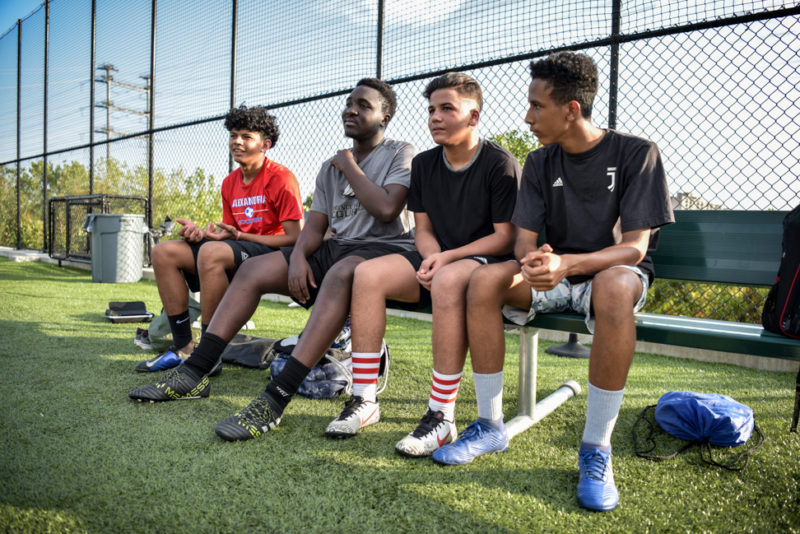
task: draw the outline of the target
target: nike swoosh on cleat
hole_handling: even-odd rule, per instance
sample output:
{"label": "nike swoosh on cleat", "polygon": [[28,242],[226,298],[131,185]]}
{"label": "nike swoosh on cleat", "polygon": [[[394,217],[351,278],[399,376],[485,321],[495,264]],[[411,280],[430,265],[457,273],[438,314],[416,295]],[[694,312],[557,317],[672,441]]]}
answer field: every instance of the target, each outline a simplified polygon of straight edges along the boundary
{"label": "nike swoosh on cleat", "polygon": [[156,363],[158,359],[152,359],[154,360],[149,360],[144,363],[146,363],[146,367],[151,368]]}
{"label": "nike swoosh on cleat", "polygon": [[364,422],[368,421],[377,410],[378,408],[376,407],[366,418],[362,419],[362,422],[360,427],[363,428],[364,424]]}
{"label": "nike swoosh on cleat", "polygon": [[437,441],[440,447],[447,443],[447,440],[449,436],[449,432],[443,439],[441,438],[437,435]]}

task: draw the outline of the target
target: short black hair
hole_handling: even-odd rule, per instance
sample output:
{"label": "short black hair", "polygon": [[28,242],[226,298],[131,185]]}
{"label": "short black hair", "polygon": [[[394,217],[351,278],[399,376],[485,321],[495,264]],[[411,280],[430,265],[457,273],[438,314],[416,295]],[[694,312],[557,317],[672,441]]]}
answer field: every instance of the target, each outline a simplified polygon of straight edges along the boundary
{"label": "short black hair", "polygon": [[591,118],[593,101],[597,93],[598,83],[598,73],[595,63],[589,56],[579,53],[565,51],[550,55],[540,60],[531,62],[530,67],[532,79],[541,79],[546,81],[552,88],[550,95],[557,104],[562,105],[574,100],[580,104],[582,116],[587,119]]}
{"label": "short black hair", "polygon": [[433,92],[440,89],[452,88],[462,95],[475,100],[478,105],[478,110],[482,109],[483,100],[481,87],[475,78],[463,73],[457,72],[448,72],[430,81],[423,92],[423,96],[429,100]]}
{"label": "short black hair", "polygon": [[356,87],[363,86],[369,87],[375,89],[381,94],[382,100],[382,112],[389,115],[390,119],[394,116],[397,104],[395,92],[389,84],[377,78],[363,78],[356,83]]}
{"label": "short black hair", "polygon": [[275,117],[268,112],[266,107],[258,106],[248,108],[243,104],[236,108],[231,109],[225,116],[224,126],[229,131],[236,129],[259,132],[264,139],[269,139],[273,148],[276,144],[279,136],[279,132]]}

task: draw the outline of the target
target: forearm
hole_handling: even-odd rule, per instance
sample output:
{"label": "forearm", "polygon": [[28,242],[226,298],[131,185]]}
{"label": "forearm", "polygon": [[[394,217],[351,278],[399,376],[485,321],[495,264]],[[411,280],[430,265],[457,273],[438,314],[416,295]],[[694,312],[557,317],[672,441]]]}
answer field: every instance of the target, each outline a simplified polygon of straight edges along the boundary
{"label": "forearm", "polygon": [[491,234],[460,247],[445,252],[452,262],[462,258],[470,256],[502,256],[508,254],[512,251],[513,235],[508,233],[495,232]]}
{"label": "forearm", "polygon": [[627,265],[634,266],[641,262],[645,255],[632,243],[621,243],[595,252],[579,254],[565,254],[560,256],[566,267],[566,276],[585,275],[595,274],[616,265]]}
{"label": "forearm", "polygon": [[294,246],[290,259],[297,257],[307,258],[320,247],[323,241],[324,233],[321,234],[317,232],[306,231],[301,232]]}
{"label": "forearm", "polygon": [[418,227],[415,236],[415,246],[420,255],[424,259],[433,254],[441,252],[441,247],[433,234],[427,231],[421,231]]}
{"label": "forearm", "polygon": [[233,239],[240,241],[245,241],[259,243],[275,249],[295,244],[296,240],[293,236],[284,234],[280,235],[267,235],[253,234],[242,232],[237,232]]}
{"label": "forearm", "polygon": [[403,208],[405,200],[401,203],[391,195],[389,191],[383,187],[377,185],[370,180],[357,164],[354,164],[346,166],[343,172],[355,194],[356,197],[367,212],[381,222],[386,223],[393,221],[399,215]]}

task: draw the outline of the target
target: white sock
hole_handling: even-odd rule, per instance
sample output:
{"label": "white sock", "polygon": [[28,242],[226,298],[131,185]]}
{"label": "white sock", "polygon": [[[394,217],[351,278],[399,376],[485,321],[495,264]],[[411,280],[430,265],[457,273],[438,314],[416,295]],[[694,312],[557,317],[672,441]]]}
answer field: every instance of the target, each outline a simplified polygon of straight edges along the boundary
{"label": "white sock", "polygon": [[625,388],[617,391],[609,391],[598,388],[589,383],[587,399],[587,413],[582,443],[602,447],[609,447],[611,443],[611,437],[621,405]]}
{"label": "white sock", "polygon": [[463,372],[450,375],[442,374],[433,369],[432,388],[428,406],[433,411],[442,411],[446,420],[454,421],[455,404],[461,379]]}
{"label": "white sock", "polygon": [[503,417],[502,404],[503,380],[503,371],[495,373],[486,374],[473,373],[473,378],[477,401],[478,413],[478,418],[495,423],[502,422]]}
{"label": "white sock", "polygon": [[380,353],[366,353],[352,352],[353,376],[353,395],[362,397],[365,401],[376,402],[378,376],[380,367]]}

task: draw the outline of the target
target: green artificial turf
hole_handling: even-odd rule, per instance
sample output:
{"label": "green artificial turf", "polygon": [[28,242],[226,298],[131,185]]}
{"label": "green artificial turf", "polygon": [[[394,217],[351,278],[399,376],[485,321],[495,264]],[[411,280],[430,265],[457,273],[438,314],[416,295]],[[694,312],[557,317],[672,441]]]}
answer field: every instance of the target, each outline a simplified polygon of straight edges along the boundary
{"label": "green artificial turf", "polygon": [[[153,355],[133,346],[136,324],[112,324],[103,317],[109,300],[143,300],[154,314],[161,309],[156,287],[150,280],[132,284],[94,284],[89,273],[37,263],[0,262],[0,526],[9,532],[733,532],[800,532],[800,436],[788,432],[795,378],[792,373],[778,373],[637,353],[613,439],[615,476],[622,500],[615,512],[594,513],[581,509],[575,500],[576,449],[582,434],[586,397],[584,392],[514,440],[506,454],[485,456],[464,467],[440,467],[428,459],[409,460],[394,453],[393,445],[415,426],[425,409],[431,376],[430,323],[389,317],[386,338],[393,356],[388,389],[380,396],[382,421],[349,440],[328,440],[323,435],[325,424],[339,413],[343,400],[315,401],[297,397],[288,407],[280,426],[259,440],[227,444],[213,434],[213,424],[241,408],[263,389],[269,372],[226,366],[221,376],[213,379],[210,399],[144,405],[130,401],[127,392],[158,377],[133,372],[135,363]],[[743,472],[729,472],[703,465],[694,449],[669,462],[655,463],[634,456],[631,430],[641,410],[668,391],[677,389],[724,393],[752,407],[766,439]],[[309,312],[265,301],[254,315],[255,335],[278,338],[299,333]],[[542,341],[538,380],[540,399],[571,377],[586,388],[586,361],[545,355]],[[508,335],[504,408],[508,419],[516,413],[517,336]],[[459,430],[477,416],[469,363],[456,409]]]}

